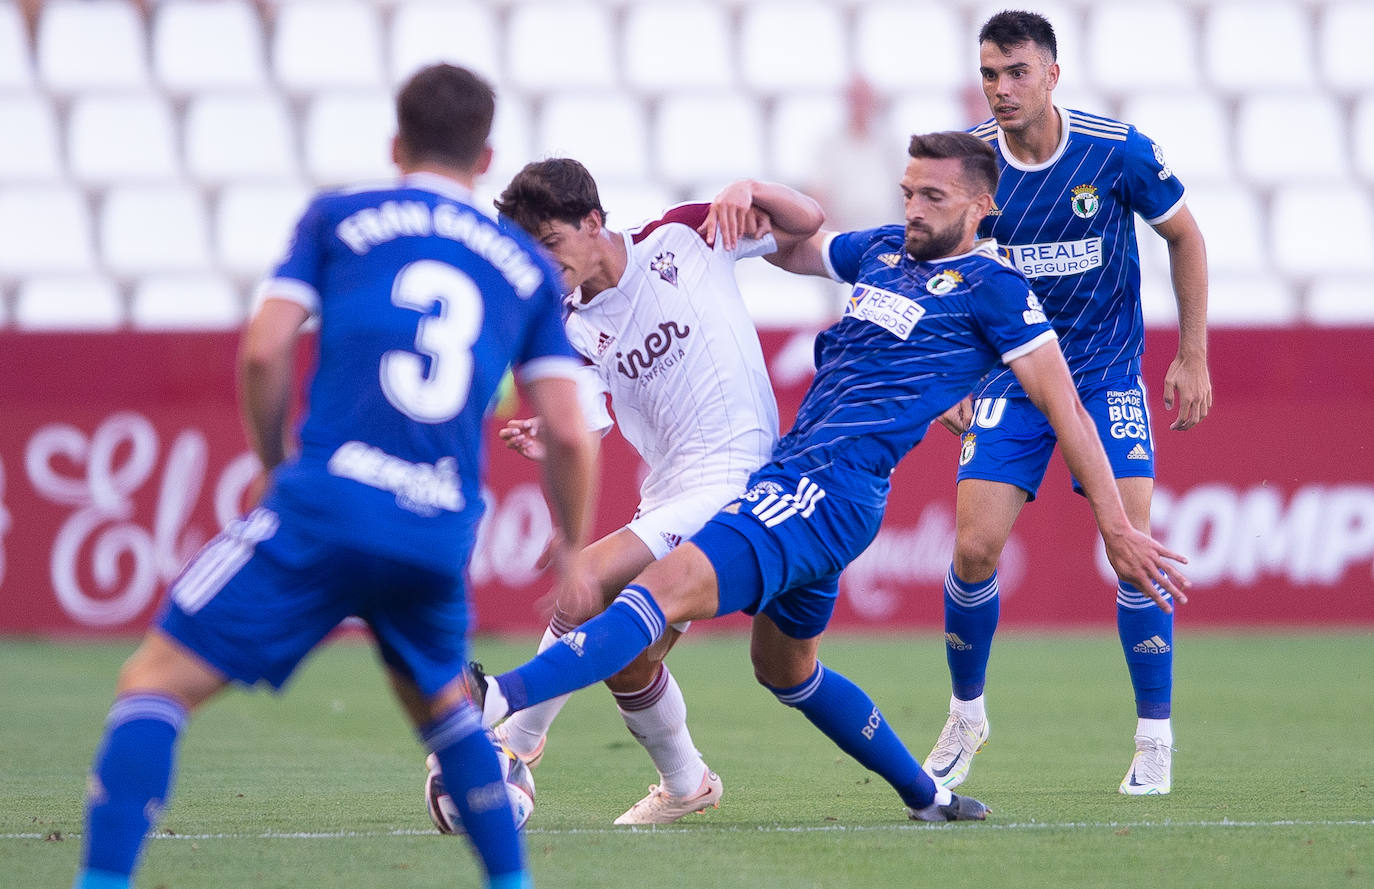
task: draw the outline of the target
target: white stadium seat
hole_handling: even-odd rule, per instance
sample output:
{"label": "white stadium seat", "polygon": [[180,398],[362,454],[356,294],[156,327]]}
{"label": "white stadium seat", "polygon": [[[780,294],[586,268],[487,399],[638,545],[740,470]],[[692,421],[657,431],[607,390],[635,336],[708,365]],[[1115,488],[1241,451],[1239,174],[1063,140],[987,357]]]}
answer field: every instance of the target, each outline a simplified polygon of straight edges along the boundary
{"label": "white stadium seat", "polygon": [[641,3],[630,5],[625,12],[623,43],[626,79],[632,88],[655,92],[726,87],[734,81],[736,54],[727,11],[722,7],[712,4]]}
{"label": "white stadium seat", "polygon": [[83,191],[68,185],[38,186],[16,186],[0,188],[0,275],[83,271],[95,267],[90,209]]}
{"label": "white stadium seat", "polygon": [[[1312,11],[1308,5],[1272,0],[1241,0],[1206,6],[1204,11],[1203,48],[1207,77],[1211,84],[1221,90],[1240,93],[1257,89],[1310,86],[1316,80],[1311,35]],[[1277,51],[1262,53],[1264,59],[1257,58],[1256,51],[1260,47],[1271,48]]]}
{"label": "white stadium seat", "polygon": [[818,277],[800,276],[786,272],[768,263],[763,258],[752,258],[736,263],[735,272],[744,302],[756,324],[763,327],[787,327],[799,325],[819,325],[833,320],[834,289],[829,281]]}
{"label": "white stadium seat", "polygon": [[672,96],[660,102],[656,126],[657,156],[661,165],[659,174],[677,184],[695,184],[732,179],[763,169],[763,136],[760,110],[755,102],[735,92]]}
{"label": "white stadium seat", "polygon": [[43,6],[37,29],[36,59],[39,73],[45,86],[59,95],[81,91],[144,88],[149,84],[146,37],[139,14],[134,5],[123,0],[52,0]]}
{"label": "white stadium seat", "polygon": [[1190,91],[1138,93],[1125,100],[1120,117],[1157,143],[1170,166],[1188,188],[1199,182],[1227,181],[1235,176],[1235,158],[1231,147],[1232,129],[1225,105],[1215,95],[1196,90]]}
{"label": "white stadium seat", "polygon": [[1097,88],[1115,92],[1134,92],[1142,86],[1141,72],[1148,71],[1148,86],[1152,88],[1193,87],[1199,82],[1199,50],[1195,24],[1189,10],[1177,3],[1156,1],[1148,4],[1091,6],[1085,38],[1092,79]]}
{"label": "white stadium seat", "polygon": [[[668,208],[682,202],[667,189],[661,186],[647,181],[633,182],[611,180],[606,183],[598,182],[598,190],[602,203],[608,214],[608,224],[614,230],[621,231],[633,228],[645,221],[657,218]],[[707,199],[712,195],[698,195],[691,198],[696,200]]]}
{"label": "white stadium seat", "polygon": [[505,52],[508,79],[514,86],[528,90],[556,90],[609,87],[615,85],[618,55],[616,51],[615,26],[610,10],[601,4],[569,0],[569,2],[542,2],[520,3],[511,8],[506,31]]}
{"label": "white stadium seat", "polygon": [[990,117],[985,102],[980,95],[976,107],[982,115],[971,121],[967,106],[953,94],[946,92],[900,93],[893,99],[888,117],[891,129],[895,132],[899,149],[904,153],[910,136],[916,133],[963,129]]}
{"label": "white stadium seat", "polygon": [[598,182],[610,179],[643,179],[647,174],[650,157],[647,124],[644,112],[637,99],[622,93],[555,96],[545,103],[541,116],[535,150],[536,157],[567,156],[582,162]]}
{"label": "white stadium seat", "polygon": [[1352,123],[1353,161],[1356,170],[1366,183],[1374,185],[1374,96],[1366,96],[1358,102]]}
{"label": "white stadium seat", "polygon": [[236,93],[208,94],[197,97],[188,106],[184,123],[187,169],[197,180],[212,185],[232,181],[292,178],[298,173],[293,125],[285,102],[275,92]]}
{"label": "white stadium seat", "polygon": [[337,186],[357,180],[390,178],[396,173],[391,160],[391,140],[395,133],[394,100],[384,92],[327,92],[319,94],[311,103],[306,113],[302,138],[307,175],[318,185]]}
{"label": "white stadium seat", "polygon": [[1323,276],[1314,281],[1309,292],[1306,308],[1306,319],[1312,323],[1324,325],[1374,325],[1374,274]]}
{"label": "white stadium seat", "polygon": [[262,20],[248,0],[162,0],[153,19],[152,44],[155,74],[159,82],[171,92],[179,94],[212,89],[260,89],[266,85],[267,77]]}
{"label": "white stadium seat", "polygon": [[[492,166],[480,181],[483,187],[494,190],[498,194],[521,167],[533,158],[534,127],[529,105],[517,97],[504,95],[498,100],[490,140],[493,150]],[[484,207],[491,207],[488,202]]]}
{"label": "white stadium seat", "polygon": [[30,183],[56,181],[62,177],[60,141],[56,116],[51,103],[32,93],[0,93],[0,148],[0,182],[19,181]]}
{"label": "white stadium seat", "polygon": [[772,162],[770,166],[773,175],[786,182],[802,185],[812,180],[817,172],[818,153],[826,140],[846,127],[845,101],[839,96],[829,93],[824,94],[783,96],[774,105],[771,117],[771,138]]}
{"label": "white stadium seat", "polygon": [[1307,91],[1255,95],[1243,101],[1238,112],[1235,131],[1241,174],[1264,185],[1294,181],[1336,181],[1348,174],[1348,156],[1344,134],[1344,113],[1333,99]]}
{"label": "white stadium seat", "polygon": [[744,83],[754,90],[771,93],[810,89],[840,89],[848,78],[848,59],[841,11],[833,5],[815,0],[761,0],[743,6],[739,39],[741,72]]}
{"label": "white stadium seat", "polygon": [[33,66],[25,24],[15,3],[0,4],[0,90],[11,90],[29,87],[33,82]]}
{"label": "white stadium seat", "polygon": [[924,91],[941,89],[954,91],[976,80],[978,64],[977,42],[964,26],[957,10],[952,5],[930,2],[898,2],[885,0],[862,5],[857,9],[854,27],[855,70],[880,90],[896,92]]}
{"label": "white stadium seat", "polygon": [[499,30],[495,15],[488,6],[465,0],[454,2],[413,2],[397,5],[390,30],[390,71],[394,83],[401,84],[421,67],[440,62],[461,65],[490,80],[497,80],[501,69],[498,52],[500,45]]}
{"label": "white stadium seat", "polygon": [[1298,294],[1295,286],[1272,274],[1245,273],[1234,275],[1215,274],[1209,277],[1208,325],[1223,327],[1246,327],[1287,326],[1298,320],[1300,312]]}
{"label": "white stadium seat", "polygon": [[149,182],[174,180],[180,176],[176,129],[170,107],[161,97],[153,93],[93,94],[80,97],[72,104],[68,125],[69,163],[72,175],[80,183],[103,185],[119,182]]}
{"label": "white stadium seat", "polygon": [[210,263],[208,228],[203,198],[193,188],[181,186],[126,186],[111,190],[106,196],[100,215],[98,228],[102,252],[106,268],[116,275],[139,275],[153,272],[201,270]]}
{"label": "white stadium seat", "polygon": [[1374,89],[1374,66],[1370,65],[1368,36],[1374,32],[1374,5],[1365,0],[1346,0],[1346,2],[1331,2],[1326,5],[1319,16],[1317,55],[1325,82],[1336,88],[1357,93]]}
{"label": "white stadium seat", "polygon": [[386,83],[382,62],[380,16],[375,5],[361,0],[304,0],[283,5],[278,13],[271,51],[272,65],[280,84],[291,93],[310,93],[321,89],[358,88],[378,88]]}
{"label": "white stadium seat", "polygon": [[1187,203],[1205,237],[1209,270],[1233,273],[1266,271],[1271,265],[1271,253],[1267,247],[1264,209],[1254,190],[1232,185],[1219,185],[1207,187],[1187,187]]}
{"label": "white stadium seat", "polygon": [[1284,272],[1300,278],[1336,272],[1374,272],[1374,210],[1366,193],[1337,184],[1323,186],[1301,185],[1286,186],[1276,190],[1271,207],[1270,220],[1273,251],[1277,267]]}
{"label": "white stadium seat", "polygon": [[310,194],[306,188],[294,184],[270,185],[237,184],[224,187],[219,196],[214,210],[215,252],[220,265],[230,273],[253,279],[264,278],[283,257],[295,224],[306,207]]}
{"label": "white stadium seat", "polygon": [[125,322],[125,306],[119,290],[113,281],[101,276],[68,274],[37,276],[24,280],[16,295],[13,322],[17,328],[29,330],[77,330],[96,331],[117,329]]}
{"label": "white stadium seat", "polygon": [[239,326],[244,319],[244,300],[240,291],[227,279],[219,275],[204,272],[152,275],[142,278],[134,285],[130,308],[130,320],[135,328],[153,330],[229,329]]}

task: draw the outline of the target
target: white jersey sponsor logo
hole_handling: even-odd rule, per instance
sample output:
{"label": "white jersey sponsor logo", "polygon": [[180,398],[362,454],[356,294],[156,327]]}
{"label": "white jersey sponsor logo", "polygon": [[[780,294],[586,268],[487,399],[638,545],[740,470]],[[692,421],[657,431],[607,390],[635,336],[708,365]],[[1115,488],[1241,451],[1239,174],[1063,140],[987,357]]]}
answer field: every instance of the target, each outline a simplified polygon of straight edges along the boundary
{"label": "white jersey sponsor logo", "polygon": [[925,309],[917,302],[903,295],[861,283],[856,284],[845,309],[845,315],[876,324],[892,333],[900,339],[906,340],[920,319],[925,313]]}
{"label": "white jersey sponsor logo", "polygon": [[1103,264],[1102,237],[1093,237],[1081,240],[1020,245],[1009,245],[1004,248],[1013,265],[1029,278],[1079,274],[1099,267]]}

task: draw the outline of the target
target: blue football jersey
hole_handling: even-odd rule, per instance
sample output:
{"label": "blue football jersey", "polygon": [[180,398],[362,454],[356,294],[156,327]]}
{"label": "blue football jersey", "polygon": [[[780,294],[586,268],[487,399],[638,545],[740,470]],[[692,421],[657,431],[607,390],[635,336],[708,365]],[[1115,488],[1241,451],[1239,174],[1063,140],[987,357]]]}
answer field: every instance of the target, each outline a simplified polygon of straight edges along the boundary
{"label": "blue football jersey", "polygon": [[563,333],[558,276],[532,241],[471,207],[467,190],[441,177],[418,173],[386,186],[322,193],[305,210],[285,258],[261,293],[304,303],[319,315],[318,362],[309,389],[308,412],[300,430],[301,452],[277,470],[268,505],[324,538],[454,574],[463,572],[482,512],[483,420],[501,379],[513,364],[521,379],[571,375],[580,363]]}
{"label": "blue football jersey", "polygon": [[[1025,274],[1045,308],[1078,387],[1139,374],[1144,345],[1144,329],[1140,301],[1140,275],[1134,216],[1138,214],[1152,225],[1167,220],[1184,204],[1184,189],[1153,142],[1130,125],[1080,111],[1061,109],[1064,136],[1052,159],[1032,167],[1009,156],[1000,129],[992,119],[970,130],[996,149],[1001,176],[994,209],[980,225],[980,235],[995,238],[1012,264]],[[1023,394],[1012,375],[1004,370],[990,375],[980,394],[986,397]]]}
{"label": "blue football jersey", "polygon": [[774,461],[810,469],[839,464],[886,479],[899,460],[922,439],[931,421],[970,392],[991,368],[1031,351],[1055,337],[1024,277],[1004,263],[992,242],[981,242],[970,254],[920,263],[907,256],[902,225],[831,236],[823,252],[830,272],[838,280],[855,284],[841,319],[818,336],[814,347],[817,373],[802,402],[794,426],[775,448]]}

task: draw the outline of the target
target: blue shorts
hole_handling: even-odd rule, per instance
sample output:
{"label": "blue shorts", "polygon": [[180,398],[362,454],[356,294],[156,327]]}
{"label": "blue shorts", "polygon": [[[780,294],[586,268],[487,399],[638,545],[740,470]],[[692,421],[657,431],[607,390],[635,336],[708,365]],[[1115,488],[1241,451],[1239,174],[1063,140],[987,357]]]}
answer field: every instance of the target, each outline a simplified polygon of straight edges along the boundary
{"label": "blue shorts", "polygon": [[716,571],[719,593],[718,616],[741,611],[749,614],[764,613],[790,638],[810,639],[824,631],[834,610],[841,571],[871,543],[882,521],[888,483],[869,474],[832,468],[805,474],[771,463],[752,475],[745,494],[719,512],[690,540],[704,552]]}
{"label": "blue shorts", "polygon": [[[1034,500],[1047,468],[1057,439],[1048,421],[1026,396],[980,399],[975,402],[973,423],[962,439],[957,480],[970,478],[1009,483],[1026,491],[1029,500]],[[1154,447],[1144,384],[1138,376],[1109,382],[1079,392],[1080,398],[1096,425],[1115,478],[1154,477]],[[1074,491],[1083,492],[1075,478]]]}
{"label": "blue shorts", "polygon": [[334,544],[301,532],[270,509],[260,508],[232,524],[203,548],[173,583],[156,625],[230,679],[249,685],[264,681],[279,690],[308,653],[345,619],[356,615],[370,626],[386,664],[413,680],[425,695],[432,696],[464,671],[470,612],[462,578]]}

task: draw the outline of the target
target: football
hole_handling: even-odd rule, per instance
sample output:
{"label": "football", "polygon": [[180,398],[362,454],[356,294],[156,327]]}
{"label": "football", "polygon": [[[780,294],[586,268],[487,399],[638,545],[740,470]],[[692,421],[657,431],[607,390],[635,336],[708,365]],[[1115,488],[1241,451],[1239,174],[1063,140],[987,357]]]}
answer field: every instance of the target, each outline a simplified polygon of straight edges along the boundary
{"label": "football", "polygon": [[[492,742],[498,753],[505,784],[517,830],[524,827],[534,810],[535,786],[531,771],[526,764],[493,737]],[[464,830],[458,810],[444,785],[443,777],[434,754],[430,754],[426,761],[428,772],[425,784],[426,807],[433,824],[442,834],[461,835]]]}

